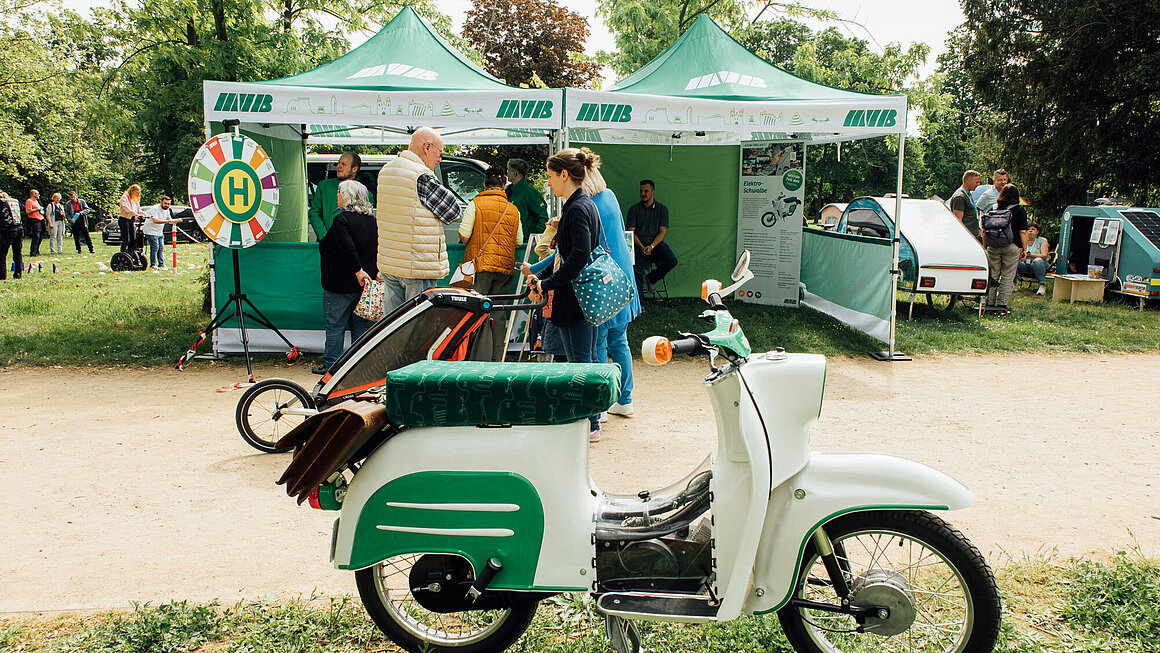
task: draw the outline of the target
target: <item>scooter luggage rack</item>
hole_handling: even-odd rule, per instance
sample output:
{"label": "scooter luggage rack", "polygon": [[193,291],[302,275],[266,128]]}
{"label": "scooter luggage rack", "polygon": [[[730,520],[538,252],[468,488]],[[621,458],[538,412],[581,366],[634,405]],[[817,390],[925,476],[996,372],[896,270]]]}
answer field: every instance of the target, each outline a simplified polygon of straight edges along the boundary
{"label": "scooter luggage rack", "polygon": [[[385,439],[402,429],[354,406],[348,401],[370,399],[381,405],[385,391],[387,372],[423,360],[464,361],[470,357],[470,338],[486,320],[490,312],[520,310],[536,304],[504,304],[526,298],[528,293],[487,297],[458,288],[434,288],[409,299],[375,324],[354,342],[317,384],[312,393],[318,412],[288,433],[278,444],[279,448],[298,448],[291,463],[278,482],[287,486],[287,493],[302,500],[334,473],[365,457]],[[330,414],[343,406],[342,415]]]}

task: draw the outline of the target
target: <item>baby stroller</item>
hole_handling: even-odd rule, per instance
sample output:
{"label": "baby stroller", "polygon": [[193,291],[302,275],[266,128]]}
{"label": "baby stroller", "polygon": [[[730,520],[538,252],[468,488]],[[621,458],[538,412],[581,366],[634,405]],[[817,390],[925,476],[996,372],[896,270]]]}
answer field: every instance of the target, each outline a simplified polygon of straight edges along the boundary
{"label": "baby stroller", "polygon": [[276,453],[290,450],[276,443],[295,427],[326,408],[351,399],[380,403],[383,396],[387,372],[424,360],[490,360],[490,347],[482,347],[476,354],[474,336],[489,318],[490,312],[535,309],[545,304],[514,304],[529,294],[487,296],[459,288],[433,288],[407,300],[372,326],[352,344],[310,391],[290,379],[275,378],[263,380],[250,387],[240,398],[236,412],[237,428],[245,441],[262,452]]}
{"label": "baby stroller", "polygon": [[148,266],[148,261],[144,253],[145,237],[142,228],[144,220],[138,217],[134,222],[129,244],[125,251],[117,252],[111,257],[110,266],[113,271],[136,271],[145,270]]}

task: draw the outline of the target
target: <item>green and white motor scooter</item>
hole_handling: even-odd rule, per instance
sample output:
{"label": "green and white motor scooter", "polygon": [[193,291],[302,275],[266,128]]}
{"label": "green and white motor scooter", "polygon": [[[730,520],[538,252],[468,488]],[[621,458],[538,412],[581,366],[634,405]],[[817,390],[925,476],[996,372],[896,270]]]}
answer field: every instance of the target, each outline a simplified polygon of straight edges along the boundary
{"label": "green and white motor scooter", "polygon": [[504,650],[527,629],[539,600],[564,592],[590,593],[604,617],[612,646],[621,653],[640,650],[634,621],[713,622],[776,612],[786,635],[797,651],[902,651],[983,652],[992,650],[1000,624],[1000,600],[996,582],[983,556],[960,532],[929,511],[965,508],[973,496],[961,483],[927,465],[892,455],[810,452],[808,429],[819,416],[826,370],[824,356],[773,351],[756,354],[722,301],[752,277],[745,251],[727,289],[710,279],[702,290],[709,307],[700,317],[714,326],[708,333],[645,340],[643,358],[652,365],[664,364],[675,354],[707,356],[710,372],[703,382],[715,410],[718,450],[677,484],[633,495],[606,495],[589,478],[587,416],[607,408],[617,395],[618,367],[610,365],[518,364],[424,361],[387,374],[386,407],[387,433],[360,465],[352,459],[315,491],[311,504],[341,511],[333,532],[331,559],[337,568],[355,571],[359,593],[374,622],[406,651],[480,652]]}

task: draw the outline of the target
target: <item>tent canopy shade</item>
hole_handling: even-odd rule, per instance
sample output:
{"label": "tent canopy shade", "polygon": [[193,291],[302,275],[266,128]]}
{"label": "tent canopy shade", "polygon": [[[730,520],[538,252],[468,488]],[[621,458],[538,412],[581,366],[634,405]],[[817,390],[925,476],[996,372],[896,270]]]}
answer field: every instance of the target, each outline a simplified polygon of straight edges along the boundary
{"label": "tent canopy shade", "polygon": [[501,91],[512,88],[484,71],[451,45],[427,25],[412,7],[404,6],[392,20],[368,40],[341,57],[306,72],[266,82],[275,85],[317,87],[358,90],[394,91],[415,90],[476,90]]}
{"label": "tent canopy shade", "polygon": [[[754,140],[803,139],[814,143],[831,142],[905,133],[907,98],[903,95],[879,95],[843,90],[805,80],[773,65],[745,49],[704,13],[683,35],[647,65],[604,91],[567,90],[566,126],[571,130],[585,130],[575,139],[584,141],[716,144]],[[653,137],[632,136],[629,131],[652,132]]]}
{"label": "tent canopy shade", "polygon": [[509,86],[487,74],[435,33],[408,5],[368,41],[341,57],[309,71],[276,80],[256,82],[205,81],[203,85],[203,109],[207,123],[235,119],[244,123],[305,125],[306,138],[318,143],[406,143],[415,128],[428,125],[445,134],[445,142],[452,144],[548,143],[550,131],[562,128],[563,89],[526,89]]}

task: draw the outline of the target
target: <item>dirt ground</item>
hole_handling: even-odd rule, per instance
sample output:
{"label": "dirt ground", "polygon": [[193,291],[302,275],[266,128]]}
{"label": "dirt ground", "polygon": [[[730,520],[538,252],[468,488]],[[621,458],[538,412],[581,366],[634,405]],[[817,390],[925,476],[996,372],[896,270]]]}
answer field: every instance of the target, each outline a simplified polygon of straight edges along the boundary
{"label": "dirt ground", "polygon": [[[135,601],[285,598],[317,591],[333,594],[354,592],[353,575],[332,569],[327,561],[332,514],[297,506],[275,483],[290,456],[256,453],[236,433],[233,414],[241,391],[217,393],[219,387],[244,379],[242,367],[198,362],[182,373],[171,370],[24,369],[0,371],[0,580],[0,613],[125,608]],[[822,416],[811,432],[816,450],[875,451],[909,456],[949,472],[975,491],[975,504],[949,516],[996,564],[1025,555],[1101,555],[1138,544],[1147,555],[1160,555],[1160,415],[1151,389],[1160,366],[1160,355],[1050,357],[938,357],[893,364],[839,358],[830,360]],[[591,447],[592,476],[603,489],[619,493],[664,486],[680,478],[715,447],[714,422],[700,383],[705,363],[683,360],[660,369],[636,365],[635,418],[611,417],[603,441]],[[316,380],[301,366],[287,374],[310,388]],[[258,377],[286,374],[258,368]]]}

